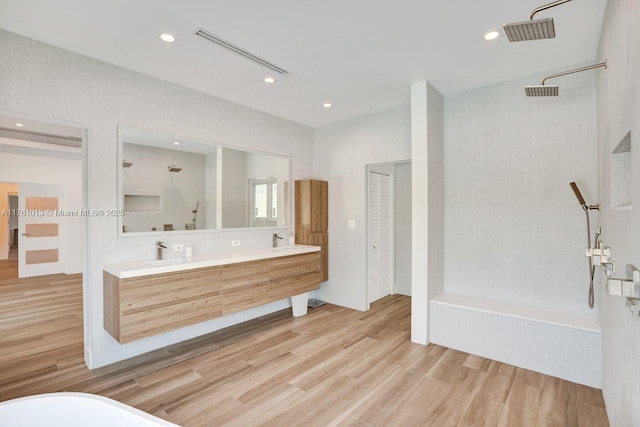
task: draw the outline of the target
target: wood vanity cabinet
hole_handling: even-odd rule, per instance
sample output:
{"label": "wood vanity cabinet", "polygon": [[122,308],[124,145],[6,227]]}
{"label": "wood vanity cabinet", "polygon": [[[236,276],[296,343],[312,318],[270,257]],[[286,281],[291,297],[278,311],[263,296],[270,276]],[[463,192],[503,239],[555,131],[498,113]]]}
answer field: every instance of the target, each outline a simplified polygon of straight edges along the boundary
{"label": "wood vanity cabinet", "polygon": [[298,244],[321,246],[322,272],[322,281],[328,280],[328,250],[329,246],[328,239],[328,182],[316,180],[297,180],[295,183],[295,242]]}
{"label": "wood vanity cabinet", "polygon": [[269,289],[270,285],[269,276],[269,260],[262,260],[258,261],[253,261],[236,264],[228,264],[221,267],[222,271],[223,314],[227,315],[254,307],[269,299]]}
{"label": "wood vanity cabinet", "polygon": [[103,271],[104,313],[104,327],[116,340],[122,344],[255,307],[268,303],[304,293],[319,287],[322,278],[320,252],[307,253],[187,270],[121,279]]}

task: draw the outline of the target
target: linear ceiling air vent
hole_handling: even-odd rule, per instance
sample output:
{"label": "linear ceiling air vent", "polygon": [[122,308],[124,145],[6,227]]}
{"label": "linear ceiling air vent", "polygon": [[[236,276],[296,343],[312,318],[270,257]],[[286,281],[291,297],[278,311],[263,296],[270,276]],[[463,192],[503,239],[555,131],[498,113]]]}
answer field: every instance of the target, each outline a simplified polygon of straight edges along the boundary
{"label": "linear ceiling air vent", "polygon": [[220,37],[201,28],[198,28],[195,32],[196,35],[206,40],[214,43],[218,45],[242,56],[277,73],[283,77],[291,75],[292,73],[254,54],[243,48],[223,39]]}

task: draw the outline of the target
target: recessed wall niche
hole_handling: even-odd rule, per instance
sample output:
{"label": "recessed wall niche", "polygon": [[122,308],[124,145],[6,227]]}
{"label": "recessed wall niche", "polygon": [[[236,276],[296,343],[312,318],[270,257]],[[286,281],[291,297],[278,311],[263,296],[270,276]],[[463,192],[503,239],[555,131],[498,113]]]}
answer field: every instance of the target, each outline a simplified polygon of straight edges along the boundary
{"label": "recessed wall niche", "polygon": [[631,210],[632,206],[631,191],[631,132],[629,131],[626,135],[619,143],[611,153],[611,205],[612,209],[618,211]]}

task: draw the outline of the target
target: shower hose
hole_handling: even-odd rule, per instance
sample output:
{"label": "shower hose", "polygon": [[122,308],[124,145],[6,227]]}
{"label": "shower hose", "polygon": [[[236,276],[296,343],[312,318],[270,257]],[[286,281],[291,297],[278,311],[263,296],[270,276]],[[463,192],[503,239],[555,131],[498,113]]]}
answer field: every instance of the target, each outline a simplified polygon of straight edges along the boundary
{"label": "shower hose", "polygon": [[[588,265],[590,281],[588,297],[588,302],[590,309],[594,308],[594,283],[595,267],[593,264],[592,258],[588,256],[589,260],[589,264]],[[587,248],[593,247],[591,246],[590,229],[590,225],[589,208],[585,206],[584,209],[586,215],[587,233]],[[596,235],[596,239],[595,245],[597,245],[598,238]]]}

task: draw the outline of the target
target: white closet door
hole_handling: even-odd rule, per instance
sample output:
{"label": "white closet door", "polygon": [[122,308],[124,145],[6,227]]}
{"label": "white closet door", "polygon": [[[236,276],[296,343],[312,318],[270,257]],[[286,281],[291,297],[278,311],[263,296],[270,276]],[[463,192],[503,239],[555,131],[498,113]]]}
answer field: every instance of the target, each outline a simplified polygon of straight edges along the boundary
{"label": "white closet door", "polygon": [[369,304],[390,294],[392,289],[391,275],[391,180],[391,176],[374,172],[369,172],[368,185],[368,278]]}

